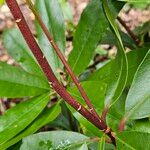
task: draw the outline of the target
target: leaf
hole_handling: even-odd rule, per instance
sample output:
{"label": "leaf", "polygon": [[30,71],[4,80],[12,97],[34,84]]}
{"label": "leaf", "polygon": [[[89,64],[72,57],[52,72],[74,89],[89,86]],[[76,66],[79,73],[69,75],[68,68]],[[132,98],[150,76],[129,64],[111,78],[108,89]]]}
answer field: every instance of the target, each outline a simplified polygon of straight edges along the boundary
{"label": "leaf", "polygon": [[48,102],[49,100],[49,94],[44,94],[44,95],[37,97],[35,97],[27,101],[23,102],[12,108],[7,111],[4,115],[0,117],[0,146],[7,142],[9,140],[16,135],[21,131],[27,127],[41,112],[44,108]]}
{"label": "leaf", "polygon": [[64,19],[67,21],[73,22],[73,17],[71,8],[68,1],[66,0],[59,0],[59,2],[61,6],[64,16]]}
{"label": "leaf", "polygon": [[118,125],[120,122],[120,121],[124,115],[125,113],[125,102],[127,95],[127,90],[124,90],[124,91],[118,100],[110,109],[107,115],[107,123],[110,128],[112,128],[112,130],[118,132]]}
{"label": "leaf", "polygon": [[103,135],[100,140],[99,143],[99,145],[98,150],[105,150],[105,135]]}
{"label": "leaf", "polygon": [[139,36],[142,36],[142,38],[144,38],[143,35],[144,36],[149,32],[150,28],[150,21],[148,21],[139,26],[134,29],[134,33]]}
{"label": "leaf", "polygon": [[149,73],[150,67],[150,49],[147,53],[147,54],[140,65],[134,77],[134,79],[128,94],[126,101],[125,109],[126,113],[125,117],[132,119],[138,119],[145,118],[150,116],[150,111],[149,107],[150,103],[150,87],[149,89],[150,81],[150,71]]}
{"label": "leaf", "polygon": [[[35,5],[43,20],[49,31],[53,37],[55,41],[60,49],[64,54],[65,48],[65,29],[63,17],[63,14],[60,6],[58,0],[36,0],[36,1]],[[50,44],[42,30],[39,25],[39,24],[36,23],[37,38],[39,42],[41,48],[44,54],[44,55],[48,61],[48,62],[51,66],[54,72],[57,73],[57,70],[63,68],[63,66],[56,54],[54,50]]]}
{"label": "leaf", "polygon": [[0,7],[4,2],[4,0],[0,0]]}
{"label": "leaf", "polygon": [[23,143],[20,148],[20,150],[29,150],[38,149],[42,150],[49,149],[63,149],[67,147],[69,147],[68,148],[74,144],[79,145],[85,142],[85,140],[89,139],[89,138],[81,134],[73,132],[65,131],[50,131],[52,132],[37,133],[39,134],[32,135],[27,137],[23,139]]}
{"label": "leaf", "polygon": [[[86,67],[88,66],[93,56],[95,48],[105,35],[108,30],[109,25],[107,19],[106,19],[101,6],[101,2],[97,0],[92,0],[85,9],[82,14],[74,36],[73,45],[73,49],[69,57],[69,59],[68,61],[75,74],[78,75],[82,72],[83,72]],[[119,4],[116,2],[114,3],[113,1],[110,3]],[[122,4],[120,8],[121,10],[122,6]]]}
{"label": "leaf", "polygon": [[2,62],[0,62],[0,97],[19,98],[17,97],[34,96],[39,95],[41,94],[49,91],[50,89],[49,85],[47,81],[40,78],[36,76],[34,76],[28,73],[21,69],[7,64]]}
{"label": "leaf", "polygon": [[50,108],[45,109],[30,125],[15,137],[10,140],[2,145],[0,149],[5,149],[11,146],[12,145],[13,145],[22,139],[22,138],[34,133],[42,127],[44,126],[55,119],[59,114],[61,111],[61,109],[59,103],[56,104]]}
{"label": "leaf", "polygon": [[81,147],[76,150],[88,150],[88,147],[86,143],[84,143]]}
{"label": "leaf", "polygon": [[[120,30],[120,34],[122,39],[123,44],[127,47],[133,50],[134,49],[138,48],[137,47],[134,42],[132,38],[127,34],[121,31]],[[111,31],[108,31],[105,37],[103,37],[102,41],[99,43],[102,44],[116,45],[116,39],[114,35]]]}
{"label": "leaf", "polygon": [[143,2],[141,1],[137,2],[133,1],[134,2],[128,2],[132,7],[132,8],[136,9],[140,9],[144,11],[144,8],[145,10],[148,6],[149,8],[150,1],[146,1],[146,0],[145,1],[143,0]]}
{"label": "leaf", "polygon": [[45,78],[45,77],[41,69],[38,64],[33,55],[29,49],[19,30],[17,28],[13,28],[13,29],[6,30],[3,34],[3,41],[4,45],[11,57],[15,59],[21,66],[24,70],[32,74],[39,76],[43,78]]}
{"label": "leaf", "polygon": [[[115,34],[117,40],[118,46],[118,50],[115,62],[114,61],[114,65],[111,66],[111,72],[113,76],[111,77],[109,77],[109,84],[106,92],[106,96],[105,103],[106,107],[109,107],[115,103],[118,99],[122,93],[124,88],[126,84],[128,73],[128,61],[126,56],[125,51],[120,34],[118,30],[117,26],[115,22],[115,19],[110,9],[107,1],[103,0],[102,1],[102,2],[105,14]],[[111,79],[113,78],[114,80]],[[115,67],[117,68],[114,68]]]}
{"label": "leaf", "polygon": [[[99,112],[97,113],[101,113],[101,111],[104,105],[104,100],[106,85],[104,83],[100,82],[84,82],[82,83],[81,83],[84,89],[91,101],[93,105],[96,109]],[[76,119],[92,133],[95,135],[100,136],[101,138],[101,133],[99,131],[99,129],[98,129],[88,121],[81,115],[71,107],[69,107],[69,108],[73,114]],[[81,103],[85,106],[86,106],[86,105],[79,92],[76,87],[73,87],[68,89],[69,93],[74,97]]]}
{"label": "leaf", "polygon": [[[128,77],[126,86],[130,86],[132,82],[134,75],[138,67],[145,56],[149,48],[145,47],[141,48],[140,48],[133,50],[135,51],[131,51],[127,53],[128,65],[129,65],[128,70]],[[113,64],[115,60],[112,60],[105,65],[92,74],[91,75],[87,80],[88,81],[99,81],[104,82],[108,84],[109,84],[109,78],[110,76],[112,80],[115,80],[111,77],[114,77],[110,74],[113,73],[109,71],[113,65],[112,62]]]}
{"label": "leaf", "polygon": [[148,119],[143,119],[141,120],[136,120],[133,125],[131,129],[131,131],[145,132],[150,134],[150,120]]}
{"label": "leaf", "polygon": [[[87,81],[85,82],[81,82],[82,85],[84,89],[91,101],[94,107],[99,111],[101,111],[101,107],[102,108],[104,104],[103,104],[105,89],[106,89],[106,85],[105,84],[101,82]],[[84,99],[81,97],[79,92],[77,88],[76,87],[72,87],[68,89],[69,93],[77,99],[83,104],[86,105]],[[94,89],[94,90],[91,89],[95,88]]]}
{"label": "leaf", "polygon": [[117,0],[119,1],[126,2],[139,3],[149,3],[149,0]]}
{"label": "leaf", "polygon": [[118,133],[117,136],[117,149],[120,150],[142,150],[144,148],[148,149],[146,150],[150,149],[150,135],[149,133],[145,133],[133,131],[134,132],[126,132]]}

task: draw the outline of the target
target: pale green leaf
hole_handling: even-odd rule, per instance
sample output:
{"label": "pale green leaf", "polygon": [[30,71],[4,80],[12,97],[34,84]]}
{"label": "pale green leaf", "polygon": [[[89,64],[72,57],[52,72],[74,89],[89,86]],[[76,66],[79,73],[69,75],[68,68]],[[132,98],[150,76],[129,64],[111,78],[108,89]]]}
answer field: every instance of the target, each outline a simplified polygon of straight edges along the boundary
{"label": "pale green leaf", "polygon": [[105,135],[103,135],[100,140],[99,143],[99,145],[98,150],[105,150]]}
{"label": "pale green leaf", "polygon": [[13,29],[6,30],[3,34],[3,41],[4,45],[11,57],[15,59],[20,65],[24,70],[32,74],[39,76],[43,78],[45,78],[45,77],[42,71],[34,57],[26,43],[22,36],[20,32],[17,28],[13,28]]}
{"label": "pale green leaf", "polygon": [[41,112],[47,104],[49,100],[49,94],[44,94],[44,95],[37,97],[35,97],[31,99],[21,103],[10,109],[2,116],[0,116],[0,147],[6,142],[28,126]]}
{"label": "pale green leaf", "polygon": [[15,137],[10,140],[2,145],[1,148],[4,149],[5,149],[11,146],[12,145],[13,145],[22,139],[22,138],[34,133],[42,127],[54,120],[59,114],[61,111],[61,109],[59,103],[56,104],[50,108],[46,108],[31,124],[25,129]]}
{"label": "pale green leaf", "polygon": [[23,139],[23,144],[21,146],[20,150],[31,150],[35,149],[37,150],[54,149],[63,149],[67,147],[69,148],[71,146],[75,144],[76,145],[78,145],[78,142],[80,146],[83,140],[83,144],[85,140],[89,139],[89,138],[81,134],[73,132],[65,131],[50,131],[52,132],[48,132],[40,133],[27,137]]}
{"label": "pale green leaf", "polygon": [[[36,0],[35,6],[42,18],[49,31],[53,37],[55,42],[56,42],[61,51],[64,53],[65,49],[65,29],[63,17],[63,14],[60,6],[58,0]],[[62,69],[63,67],[63,66],[56,54],[56,53],[49,42],[39,25],[37,22],[36,24],[37,38],[39,42],[41,48],[44,54],[44,55],[48,61],[48,62],[51,66],[54,72],[58,75],[57,72],[58,69]]]}
{"label": "pale green leaf", "polygon": [[149,73],[150,67],[150,49],[147,54],[143,60],[136,73],[134,77],[134,79],[128,94],[126,101],[125,109],[126,113],[125,117],[132,119],[138,119],[148,117],[150,116],[150,106],[149,108],[150,102],[150,87],[149,89],[150,81],[150,71]]}
{"label": "pale green leaf", "polygon": [[32,75],[17,67],[12,66],[2,62],[0,62],[0,97],[18,98],[21,97],[30,96],[34,96],[39,95],[43,93],[48,92],[50,89],[49,85],[47,81],[48,80],[42,79],[40,77],[33,75]]}

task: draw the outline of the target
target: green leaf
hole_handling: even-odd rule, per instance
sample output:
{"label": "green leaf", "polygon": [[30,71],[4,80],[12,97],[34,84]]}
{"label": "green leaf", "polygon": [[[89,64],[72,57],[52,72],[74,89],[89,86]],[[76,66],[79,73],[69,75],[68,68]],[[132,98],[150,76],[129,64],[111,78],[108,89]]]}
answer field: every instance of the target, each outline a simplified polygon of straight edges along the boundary
{"label": "green leaf", "polygon": [[12,108],[7,111],[4,115],[0,117],[0,146],[2,145],[16,135],[21,131],[24,129],[38,116],[47,104],[49,100],[49,94],[44,94],[44,95],[30,99],[30,100],[23,102]]}
{"label": "green leaf", "polygon": [[63,149],[67,147],[69,147],[68,148],[74,144],[78,145],[82,144],[82,140],[84,144],[84,141],[88,139],[90,139],[89,138],[81,134],[73,132],[65,131],[50,131],[52,132],[48,132],[40,133],[27,137],[23,139],[23,143],[20,148],[20,150],[29,150],[38,149],[42,150],[49,149]]}
{"label": "green leaf", "polygon": [[[126,86],[130,86],[132,82],[134,75],[138,67],[145,56],[147,52],[150,49],[146,47],[142,47],[144,48],[140,48],[133,50],[135,51],[131,51],[127,53],[128,65],[129,65],[128,70],[128,77]],[[110,76],[112,80],[115,80],[111,77],[113,77],[111,73],[113,73],[109,71],[113,65],[112,62],[113,64],[115,60],[112,60],[105,65],[99,69],[90,76],[89,77],[87,80],[90,81],[99,81],[104,82],[108,84],[109,84],[109,78]]]}
{"label": "green leaf", "polygon": [[147,34],[150,30],[150,21],[148,21],[139,26],[134,29],[134,33],[139,36],[143,36]]}
{"label": "green leaf", "polygon": [[[92,58],[93,57],[95,48],[105,35],[108,30],[109,26],[107,19],[106,19],[101,6],[101,2],[97,0],[92,0],[85,9],[82,14],[78,25],[76,30],[73,42],[73,49],[69,57],[69,59],[68,61],[75,74],[78,75],[82,72],[83,72],[85,68],[89,65],[90,61]],[[116,4],[115,7],[118,3],[116,2],[110,2]],[[122,8],[122,4],[120,8],[121,9]]]}
{"label": "green leaf", "polygon": [[129,2],[129,3],[132,7],[134,9],[139,9],[143,10],[147,8],[148,6],[149,8],[150,2],[150,1],[145,1],[139,2],[141,1],[137,2],[133,1],[135,2]]}
{"label": "green leaf", "polygon": [[34,76],[28,73],[21,69],[7,64],[2,62],[0,62],[0,97],[19,98],[17,97],[34,96],[39,95],[41,94],[49,91],[50,89],[49,85],[47,81],[40,78],[36,76]]}
{"label": "green leaf", "polygon": [[145,118],[150,116],[150,111],[149,107],[150,103],[150,87],[149,89],[150,81],[150,49],[140,65],[134,77],[134,79],[128,94],[126,101],[125,109],[126,113],[125,117],[132,119],[138,119]]}
{"label": "green leaf", "polygon": [[126,2],[139,3],[149,3],[149,0],[117,0],[119,1]]}
{"label": "green leaf", "polygon": [[[36,0],[36,4],[35,5],[43,20],[49,31],[53,37],[55,41],[60,49],[64,54],[65,48],[65,29],[63,17],[63,14],[60,6],[58,0]],[[39,24],[36,23],[37,38],[39,42],[41,48],[45,56],[52,68],[55,73],[57,73],[57,70],[63,68],[63,66],[56,54],[54,50],[50,44],[42,30],[39,25]]]}
{"label": "green leaf", "polygon": [[[134,42],[132,38],[127,34],[121,31],[120,30],[120,34],[122,39],[123,44],[127,47],[133,50],[134,49],[138,48],[137,47]],[[105,37],[104,37],[100,43],[101,44],[117,45],[116,44],[116,39],[114,35],[111,31],[108,31]]]}
{"label": "green leaf", "polygon": [[6,30],[3,34],[3,41],[4,45],[11,57],[15,59],[21,66],[24,70],[32,74],[45,78],[45,77],[41,69],[38,64],[33,55],[29,49],[19,30],[17,28],[13,28],[13,29]]}
{"label": "green leaf", "polygon": [[131,129],[131,131],[135,131],[146,132],[150,134],[150,120],[148,119],[143,119],[139,120],[136,120],[133,125]]}
{"label": "green leaf", "polygon": [[141,149],[146,148],[148,150],[150,149],[150,135],[149,133],[145,133],[133,131],[134,132],[126,132],[118,133],[117,136],[117,149],[120,150],[143,150]]}
{"label": "green leaf", "polygon": [[44,126],[55,119],[59,114],[61,111],[61,109],[59,103],[56,104],[50,108],[46,108],[31,124],[19,134],[15,137],[10,140],[2,145],[0,149],[5,149],[11,146],[12,145],[13,145],[22,139],[22,138],[34,133],[42,127]]}
{"label": "green leaf", "polygon": [[[123,91],[124,88],[126,84],[128,73],[128,61],[126,56],[125,51],[120,34],[118,30],[117,26],[115,22],[115,18],[114,18],[113,14],[110,9],[107,1],[106,0],[102,0],[102,2],[105,14],[115,34],[117,40],[118,46],[118,51],[114,65],[111,66],[111,72],[113,76],[109,77],[109,84],[106,92],[106,96],[105,105],[109,107],[117,101]],[[114,80],[111,79],[114,77]],[[115,67],[117,68],[114,68]]]}
{"label": "green leaf", "polygon": [[99,145],[98,150],[105,150],[105,136],[106,135],[102,136],[99,142]]}
{"label": "green leaf", "polygon": [[67,21],[73,22],[73,17],[71,8],[68,1],[66,0],[59,0],[59,2],[61,6],[64,16],[64,19]]}
{"label": "green leaf", "polygon": [[4,0],[0,0],[0,7],[4,2]]}
{"label": "green leaf", "polygon": [[118,132],[118,125],[120,122],[120,121],[124,115],[125,111],[125,102],[127,95],[127,91],[125,90],[122,94],[118,100],[110,109],[107,115],[107,122],[108,126],[112,128],[112,130]]}
{"label": "green leaf", "polygon": [[[101,113],[101,111],[104,105],[104,100],[106,85],[104,83],[100,82],[84,82],[82,83],[81,83],[83,87],[91,101],[93,105],[96,109],[99,112],[97,113]],[[84,126],[88,129],[87,130],[94,134],[94,135],[101,136],[101,134],[97,128],[88,121],[81,115],[71,107],[69,107],[69,108],[73,114],[76,119]],[[71,87],[73,88],[68,89],[69,93],[74,97],[81,103],[85,106],[86,106],[86,105],[79,92],[76,87]],[[94,90],[90,90],[92,89],[94,88]]]}
{"label": "green leaf", "polygon": [[[99,111],[101,111],[101,107],[102,109],[104,105],[104,97],[106,86],[105,84],[101,82],[90,81],[86,81],[81,83],[84,89],[91,101],[94,107]],[[72,87],[68,89],[69,93],[77,99],[78,99],[78,101],[85,105],[86,105],[85,101],[84,100],[81,96],[77,88],[76,87]],[[94,90],[90,90],[93,88],[94,88]],[[98,96],[95,96],[96,95]]]}
{"label": "green leaf", "polygon": [[81,147],[76,150],[88,150],[88,147],[86,143],[84,143]]}

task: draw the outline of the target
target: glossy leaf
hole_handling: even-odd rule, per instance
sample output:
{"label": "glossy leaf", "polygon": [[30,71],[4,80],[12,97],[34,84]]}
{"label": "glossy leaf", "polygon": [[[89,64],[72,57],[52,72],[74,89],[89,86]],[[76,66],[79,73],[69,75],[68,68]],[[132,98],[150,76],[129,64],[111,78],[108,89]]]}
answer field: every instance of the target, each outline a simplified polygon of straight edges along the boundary
{"label": "glossy leaf", "polygon": [[[53,37],[58,46],[62,51],[64,54],[65,48],[65,29],[63,17],[63,14],[60,6],[58,0],[36,0],[36,5],[35,3],[36,8],[41,16],[42,16],[42,18],[49,31]],[[36,23],[37,38],[39,42],[41,48],[43,52],[45,57],[46,57],[54,72],[55,72],[56,74],[58,69],[62,69],[62,64],[56,54],[54,50],[47,39],[45,35],[40,27],[38,23]]]}
{"label": "glossy leaf", "polygon": [[149,89],[150,81],[150,71],[149,73],[150,67],[150,49],[140,65],[136,73],[132,84],[127,97],[126,102],[125,109],[126,113],[126,117],[132,119],[138,119],[148,117],[150,116],[150,111],[149,107],[150,103],[150,87]]}
{"label": "glossy leaf", "polygon": [[84,143],[81,147],[76,150],[88,150],[88,147],[86,143]]}
{"label": "glossy leaf", "polygon": [[64,18],[66,21],[71,21],[72,23],[73,19],[73,16],[71,11],[72,11],[68,1],[66,0],[59,0],[59,2],[61,6],[63,12]]}
{"label": "glossy leaf", "polygon": [[150,135],[149,133],[145,133],[133,131],[134,132],[126,132],[118,133],[117,136],[117,149],[122,150],[140,150],[144,148],[148,149],[146,150],[150,149]]}
{"label": "glossy leaf", "polygon": [[[99,114],[100,114],[102,109],[104,105],[104,100],[106,85],[104,83],[100,82],[83,82],[82,85],[87,94],[91,101],[94,107],[95,107]],[[69,107],[75,118],[92,133],[95,135],[100,136],[101,136],[101,134],[97,128],[88,121],[76,111],[73,108]],[[69,89],[68,90],[73,97],[74,97],[81,103],[85,106],[87,105],[85,103],[81,96],[76,87],[73,87]]]}
{"label": "glossy leaf", "polygon": [[[116,102],[122,93],[124,88],[126,84],[128,73],[128,61],[126,56],[125,51],[120,34],[118,30],[117,26],[115,22],[115,19],[113,15],[111,10],[110,9],[107,1],[103,0],[102,1],[102,2],[105,14],[115,34],[117,40],[118,46],[118,50],[115,62],[114,61],[114,65],[111,66],[111,74],[114,76],[110,76],[109,79],[109,84],[106,93],[105,105],[109,107]],[[113,78],[114,80],[111,79]]]}
{"label": "glossy leaf", "polygon": [[71,145],[76,144],[76,145],[79,144],[79,145],[83,143],[84,143],[85,140],[89,139],[89,138],[81,134],[73,132],[65,131],[50,131],[52,132],[37,133],[39,134],[32,135],[23,139],[23,143],[20,148],[20,150],[29,150],[38,149],[42,150],[49,149],[63,149],[67,147],[69,148]]}
{"label": "glossy leaf", "polygon": [[59,114],[61,111],[61,109],[59,103],[56,104],[50,108],[45,109],[30,125],[15,137],[10,140],[2,145],[0,149],[5,149],[11,146],[12,145],[13,145],[19,141],[23,138],[29,135],[34,133],[42,127],[54,120]]}
{"label": "glossy leaf", "polygon": [[[69,63],[75,74],[78,75],[82,72],[84,71],[84,70],[89,64],[93,56],[95,48],[105,35],[108,30],[109,26],[107,19],[106,19],[101,6],[102,5],[100,1],[96,0],[92,0],[85,9],[82,14],[78,25],[76,30],[73,42],[73,49],[69,57]],[[115,2],[110,2],[117,5],[119,3]],[[121,9],[122,8],[122,4],[120,8]]]}
{"label": "glossy leaf", "polygon": [[[134,49],[138,48],[137,47],[134,42],[132,38],[127,34],[121,31],[120,32],[120,36],[121,34],[122,41],[124,45],[125,46],[133,50]],[[116,39],[114,35],[111,31],[108,31],[105,37],[104,37],[100,43],[101,44],[117,45],[116,44]]]}
{"label": "glossy leaf", "polygon": [[112,128],[114,130],[112,131],[116,131],[117,133],[118,129],[118,125],[120,122],[120,121],[124,115],[125,113],[125,102],[127,95],[127,90],[125,90],[122,94],[118,100],[110,109],[108,113],[106,118],[108,126]]}
{"label": "glossy leaf", "polygon": [[140,119],[142,120],[137,120],[134,122],[132,127],[131,130],[132,131],[145,132],[150,134],[150,120],[148,119]]}
{"label": "glossy leaf", "polygon": [[40,78],[40,77],[32,75],[17,67],[12,66],[2,62],[0,62],[0,97],[6,97],[15,98],[29,96],[34,96],[39,95],[43,93],[48,92],[50,89],[48,82],[45,80]]}
{"label": "glossy leaf", "polygon": [[0,117],[0,147],[6,142],[16,135],[21,131],[27,127],[41,112],[44,108],[48,102],[49,100],[49,94],[44,94],[44,95],[30,99],[30,100],[23,102],[12,108],[7,111],[4,115]]}
{"label": "glossy leaf", "polygon": [[30,73],[44,78],[44,75],[41,69],[38,64],[33,55],[29,49],[19,30],[17,28],[13,28],[13,29],[6,30],[3,34],[3,41],[4,45],[11,57],[15,59],[21,66],[24,70]]}
{"label": "glossy leaf", "polygon": [[[129,65],[128,70],[129,75],[128,73],[127,87],[128,86],[130,86],[132,82],[134,75],[138,67],[145,56],[149,48],[145,47],[146,48],[142,47],[144,48],[140,48],[133,50],[135,51],[131,51],[127,53],[128,65]],[[112,78],[111,72],[109,71],[113,65],[112,62],[113,64],[115,60],[112,60],[105,65],[92,74],[91,75],[87,80],[90,81],[100,81],[104,82],[108,84],[109,83],[109,79],[110,75]],[[110,79],[114,80],[113,78]]]}

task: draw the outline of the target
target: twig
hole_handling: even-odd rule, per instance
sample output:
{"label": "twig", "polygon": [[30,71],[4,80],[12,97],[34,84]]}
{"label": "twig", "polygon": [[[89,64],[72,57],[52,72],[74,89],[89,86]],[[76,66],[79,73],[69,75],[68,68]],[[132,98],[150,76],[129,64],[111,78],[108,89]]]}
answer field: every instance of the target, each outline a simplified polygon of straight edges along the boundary
{"label": "twig", "polygon": [[107,106],[105,106],[102,112],[101,118],[106,124],[106,117],[109,110],[109,107]]}
{"label": "twig", "polygon": [[101,120],[100,120],[96,117],[83,106],[74,99],[59,82],[57,78],[55,76],[50,66],[44,56],[44,58],[43,59],[43,54],[41,50],[33,36],[30,29],[29,28],[17,3],[16,0],[6,0],[6,2],[10,10],[13,15],[20,30],[23,36],[27,43],[33,54],[37,60],[42,69],[51,85],[58,94],[70,105],[83,116],[94,125],[101,130],[107,135],[111,138],[113,144],[116,145],[116,142],[115,137],[111,129]]}
{"label": "twig", "polygon": [[136,45],[139,46],[140,46],[140,42],[141,43],[139,38],[133,33],[123,20],[118,16],[117,15],[117,19],[120,23],[126,30],[130,36],[133,40]]}
{"label": "twig", "polygon": [[77,87],[81,95],[85,101],[90,110],[93,115],[99,119],[100,119],[100,118],[92,104],[86,93],[80,83],[78,79],[74,74],[72,70],[66,60],[61,51],[57,45],[54,41],[53,37],[52,36],[49,32],[43,21],[41,17],[37,12],[34,7],[33,2],[32,4],[31,0],[26,0],[27,3],[34,14],[41,27],[43,31],[47,37],[49,41],[53,47],[58,56],[64,65],[67,71],[71,77],[73,81]]}

